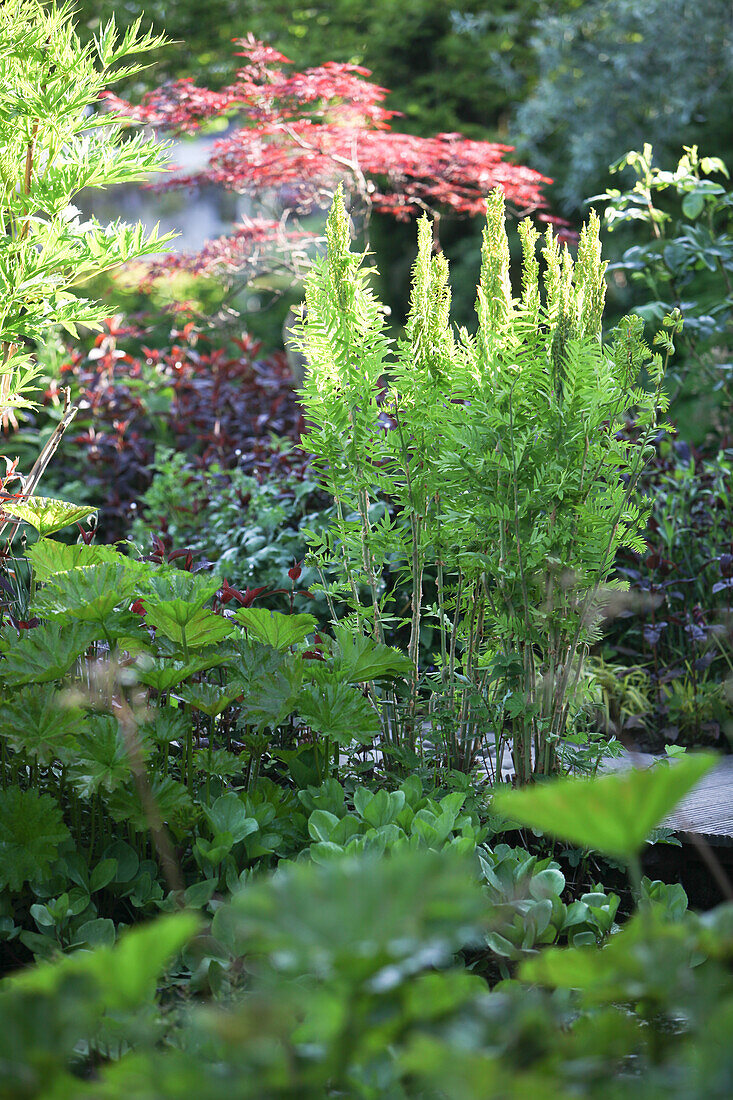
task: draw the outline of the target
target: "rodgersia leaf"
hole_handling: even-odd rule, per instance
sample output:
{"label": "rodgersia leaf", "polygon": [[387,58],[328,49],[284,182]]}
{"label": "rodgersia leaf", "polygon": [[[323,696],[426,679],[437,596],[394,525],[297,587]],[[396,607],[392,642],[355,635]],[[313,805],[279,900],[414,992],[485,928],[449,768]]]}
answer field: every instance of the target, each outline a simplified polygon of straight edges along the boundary
{"label": "rodgersia leaf", "polygon": [[75,745],[75,736],[83,720],[83,713],[79,708],[66,705],[60,692],[50,684],[39,685],[35,684],[13,693],[0,709],[0,736],[6,738],[14,751],[25,752],[44,766],[50,765],[52,760],[65,757]]}
{"label": "rodgersia leaf", "polygon": [[[158,776],[151,783],[152,795],[164,821],[175,833],[182,828],[189,829],[192,806],[191,798],[186,788],[179,782],[169,777]],[[149,831],[150,823],[136,788],[130,782],[126,787],[117,789],[110,798],[108,803],[110,812],[116,821],[128,821],[136,833]]]}
{"label": "rodgersia leaf", "polygon": [[79,505],[64,501],[37,496],[17,501],[2,501],[2,511],[32,526],[42,538],[59,531],[72,524],[81,522],[97,512],[97,508]]}
{"label": "rodgersia leaf", "polygon": [[314,616],[305,613],[288,615],[257,608],[242,608],[236,612],[235,618],[244,625],[248,633],[258,640],[282,652],[293,645],[303,641],[317,627],[317,621]]}
{"label": "rodgersia leaf", "polygon": [[12,890],[19,890],[25,882],[42,876],[56,857],[59,845],[70,835],[64,823],[60,807],[50,795],[40,794],[34,789],[24,791],[16,786],[0,791],[0,884],[6,885]]}
{"label": "rodgersia leaf", "polygon": [[149,568],[147,563],[134,563],[122,558],[115,547],[102,545],[68,544],[50,539],[43,538],[28,548],[27,555],[33,567],[35,580],[39,583],[44,583],[55,574],[68,572],[76,568],[96,565],[106,561],[117,562],[124,560],[125,565],[140,564],[141,574]]}
{"label": "rodgersia leaf", "polygon": [[127,564],[124,559],[118,562],[108,562],[55,575],[38,594],[34,607],[41,616],[78,619],[84,622],[103,624],[107,616],[117,607],[131,599],[136,589],[137,575],[134,563]]}
{"label": "rodgersia leaf", "polygon": [[20,639],[6,638],[0,640],[0,651],[4,655],[0,665],[0,679],[13,688],[23,684],[38,684],[58,679],[65,675],[76,661],[99,636],[98,628],[90,623],[74,622],[62,625],[54,622],[48,622],[29,630]]}
{"label": "rodgersia leaf", "polygon": [[341,745],[348,745],[356,741],[362,744],[370,743],[380,732],[380,724],[378,716],[371,704],[357,689],[345,683],[310,685],[303,689],[296,703],[296,712],[315,731],[334,740]]}
{"label": "rodgersia leaf", "polygon": [[191,683],[180,688],[178,693],[181,699],[192,707],[211,717],[219,715],[237,696],[240,692],[238,687],[226,689],[213,684],[201,683]]}
{"label": "rodgersia leaf", "polygon": [[336,672],[352,683],[361,683],[385,677],[392,677],[409,674],[413,663],[405,655],[395,648],[387,646],[360,635],[356,635],[345,626],[338,625],[333,629],[337,644],[334,650]]}
{"label": "rodgersia leaf", "polygon": [[85,729],[79,734],[76,760],[70,770],[71,781],[80,795],[87,798],[99,791],[114,792],[130,778],[130,766],[129,757],[116,718],[110,715],[100,714],[91,716]]}
{"label": "rodgersia leaf", "polygon": [[232,634],[234,627],[229,620],[206,609],[198,607],[183,599],[173,599],[160,602],[146,611],[146,621],[179,646],[197,648],[215,644]]}

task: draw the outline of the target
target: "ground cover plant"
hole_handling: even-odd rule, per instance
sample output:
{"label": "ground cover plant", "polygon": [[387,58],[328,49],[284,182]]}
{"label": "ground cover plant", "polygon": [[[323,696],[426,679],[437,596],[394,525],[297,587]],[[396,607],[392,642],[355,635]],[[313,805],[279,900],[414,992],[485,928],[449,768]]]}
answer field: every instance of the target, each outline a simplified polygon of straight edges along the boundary
{"label": "ground cover plant", "polygon": [[[250,595],[229,587],[219,577],[128,557],[111,548],[65,544],[41,537],[28,551],[31,568],[29,602],[4,624],[0,665],[3,697],[0,814],[3,836],[0,860],[6,937],[38,953],[89,935],[115,935],[110,914],[144,912],[161,904],[169,889],[199,884],[187,900],[209,901],[218,887],[230,889],[249,866],[295,853],[305,842],[306,820],[295,793],[328,777],[335,762],[370,746],[378,725],[372,704],[357,686],[405,672],[406,658],[397,651],[365,640],[359,646],[344,632],[313,642],[315,619],[307,614],[280,615],[252,607]],[[157,822],[152,851],[147,839],[149,813]],[[176,880],[171,878],[172,843],[178,848]]]}
{"label": "ground cover plant", "polygon": [[[602,1097],[727,1095],[731,1069],[728,1043],[722,1042],[730,1008],[730,905],[700,918],[688,912],[683,890],[639,878],[634,868],[646,833],[711,764],[703,758],[636,775],[548,785],[504,798],[502,808],[518,820],[603,849],[630,863],[639,911],[601,950],[580,935],[574,946],[532,952],[531,937],[555,910],[556,870],[548,866],[532,876],[533,920],[526,921],[526,957],[512,977],[489,988],[474,966],[494,934],[496,916],[472,861],[457,851],[396,850],[386,857],[368,853],[285,869],[238,892],[205,925],[184,913],[126,933],[117,945],[83,951],[13,977],[0,986],[7,1027],[0,1041],[4,1095],[19,1099],[43,1095],[109,1097],[136,1095],[159,1100],[196,1094],[214,1100],[227,1094],[263,1097],[373,1096],[486,1098],[524,1095]],[[162,1012],[155,993],[166,971],[172,996],[187,965],[214,955],[223,980],[213,1005],[178,1000]],[[574,916],[582,921],[603,912],[597,893],[578,903]]]}

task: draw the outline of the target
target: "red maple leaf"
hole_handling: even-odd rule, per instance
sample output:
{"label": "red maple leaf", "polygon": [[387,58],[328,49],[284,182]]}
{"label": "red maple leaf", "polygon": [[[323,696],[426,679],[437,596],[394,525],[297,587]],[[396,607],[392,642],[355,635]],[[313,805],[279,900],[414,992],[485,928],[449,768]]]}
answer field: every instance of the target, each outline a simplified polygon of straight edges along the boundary
{"label": "red maple leaf", "polygon": [[372,210],[405,220],[423,211],[473,216],[483,213],[486,193],[499,185],[515,212],[524,214],[544,209],[543,186],[551,181],[531,169],[505,160],[513,150],[509,145],[468,139],[454,132],[425,138],[392,130],[392,122],[398,113],[383,106],[388,90],[370,81],[371,72],[361,66],[331,62],[300,72],[287,72],[288,58],[250,36],[236,42],[245,61],[233,83],[216,92],[196,86],[190,78],[167,83],[145,95],[137,107],[105,92],[109,108],[130,120],[177,134],[191,133],[214,120],[228,119],[232,125],[227,135],[213,143],[208,164],[199,172],[171,175],[155,189],[186,188],[215,183],[238,194],[269,195],[284,217],[243,220],[230,235],[208,243],[194,256],[174,256],[150,268],[150,279],[174,269],[238,277],[285,265],[292,252],[307,243],[307,235],[292,218],[329,205],[337,183],[343,180],[366,219]]}

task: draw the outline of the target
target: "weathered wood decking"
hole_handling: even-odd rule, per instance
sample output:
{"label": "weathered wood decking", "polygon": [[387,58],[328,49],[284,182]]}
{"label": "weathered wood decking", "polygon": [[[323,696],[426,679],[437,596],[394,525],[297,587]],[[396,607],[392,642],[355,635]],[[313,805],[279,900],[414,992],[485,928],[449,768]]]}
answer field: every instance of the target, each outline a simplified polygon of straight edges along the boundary
{"label": "weathered wood decking", "polygon": [[[665,826],[674,830],[680,837],[701,840],[714,847],[733,847],[733,756],[722,757],[717,765],[685,798],[665,822]],[[655,757],[644,753],[634,754],[624,753],[624,755],[609,763],[614,770],[623,770],[629,767],[646,767],[654,763]]]}
{"label": "weathered wood decking", "polygon": [[694,836],[704,840],[712,846],[733,847],[733,756],[722,759],[714,769],[692,790],[665,823],[678,834]]}

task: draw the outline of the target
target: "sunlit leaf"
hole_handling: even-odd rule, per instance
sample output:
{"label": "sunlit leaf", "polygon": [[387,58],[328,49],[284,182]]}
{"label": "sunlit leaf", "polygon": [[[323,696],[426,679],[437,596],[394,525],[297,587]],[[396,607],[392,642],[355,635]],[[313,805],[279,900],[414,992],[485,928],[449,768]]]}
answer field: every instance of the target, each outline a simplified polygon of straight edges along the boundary
{"label": "sunlit leaf", "polygon": [[[37,583],[45,583],[53,574],[67,572],[73,569],[109,562],[120,561],[121,555],[114,547],[102,545],[68,544],[46,538],[42,538],[27,549],[27,555],[33,567],[34,577]],[[147,563],[133,563],[140,565],[142,572],[148,568]],[[126,564],[133,564],[127,559],[123,559]]]}
{"label": "sunlit leaf", "polygon": [[39,615],[61,618],[71,617],[86,622],[98,622],[102,625],[112,611],[132,598],[137,586],[137,578],[134,564],[121,560],[113,562],[107,562],[54,575],[38,594],[33,606]]}
{"label": "sunlit leaf", "polygon": [[178,697],[186,703],[210,717],[214,717],[221,713],[239,694],[239,689],[227,690],[216,685],[203,683],[189,683],[179,690]]}
{"label": "sunlit leaf", "polygon": [[146,621],[181,648],[197,648],[217,643],[231,634],[235,628],[231,622],[224,617],[190,603],[183,599],[165,600],[146,610]]}
{"label": "sunlit leaf", "polygon": [[95,507],[83,506],[60,500],[42,497],[29,497],[21,501],[2,500],[2,511],[27,523],[36,529],[41,537],[47,536],[75,523],[79,523],[98,511]]}

